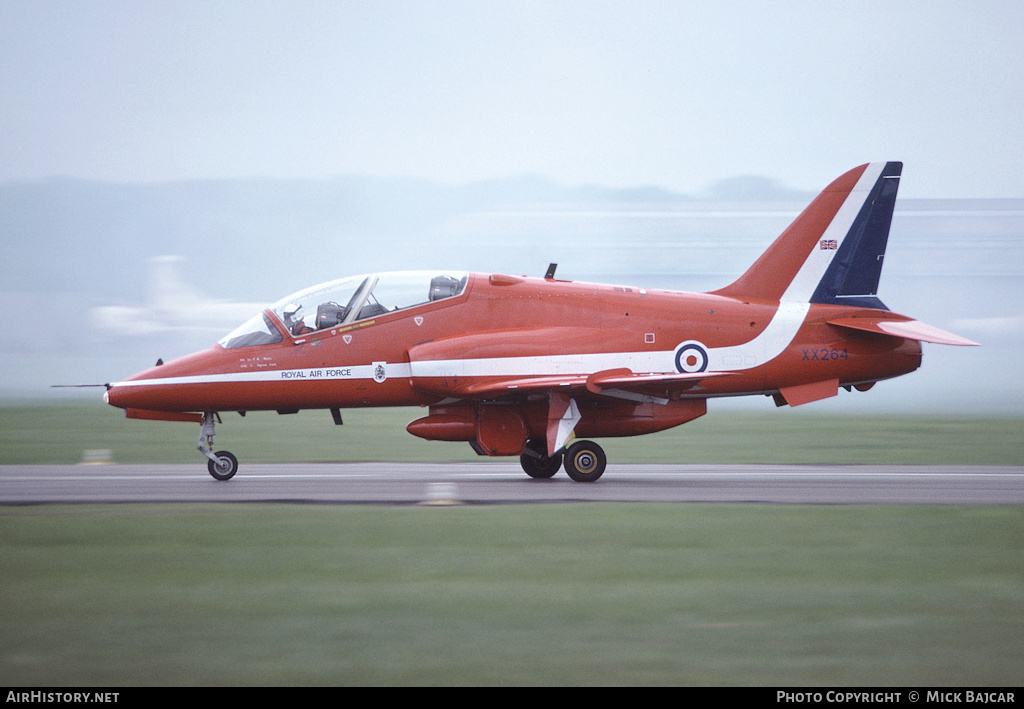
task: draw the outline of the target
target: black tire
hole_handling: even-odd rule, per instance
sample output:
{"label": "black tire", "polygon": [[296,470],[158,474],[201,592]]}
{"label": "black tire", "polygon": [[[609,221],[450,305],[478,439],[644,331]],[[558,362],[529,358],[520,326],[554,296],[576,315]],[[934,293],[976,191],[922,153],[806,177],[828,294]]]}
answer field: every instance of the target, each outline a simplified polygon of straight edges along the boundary
{"label": "black tire", "polygon": [[590,441],[578,441],[567,449],[564,458],[564,465],[566,472],[573,481],[580,482],[594,482],[602,476],[606,466],[606,457],[602,448],[597,444]]}
{"label": "black tire", "polygon": [[212,477],[220,481],[225,481],[230,479],[234,476],[238,469],[238,463],[236,457],[231,453],[227,451],[220,451],[213,453],[218,461],[208,460],[208,470]]}
{"label": "black tire", "polygon": [[549,457],[539,452],[546,449],[545,444],[541,442],[530,441],[527,445],[528,450],[520,456],[520,462],[523,469],[531,478],[540,479],[547,479],[553,477],[562,466],[562,454],[558,453]]}

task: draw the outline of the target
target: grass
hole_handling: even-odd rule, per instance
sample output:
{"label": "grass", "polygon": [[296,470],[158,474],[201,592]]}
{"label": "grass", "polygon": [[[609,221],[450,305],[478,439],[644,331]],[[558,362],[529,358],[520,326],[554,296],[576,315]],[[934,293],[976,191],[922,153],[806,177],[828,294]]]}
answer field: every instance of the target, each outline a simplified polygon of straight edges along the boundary
{"label": "grass", "polygon": [[[1024,507],[595,504],[425,508],[420,506],[179,505],[0,506],[0,682],[9,686],[511,685],[1014,686],[1024,681]],[[721,412],[654,436],[601,441],[613,462],[1022,464],[1024,420],[962,417],[825,417],[782,410],[759,414]],[[247,462],[381,460],[480,461],[465,445],[424,442],[403,431],[419,410],[345,411],[345,426],[335,428],[328,413],[226,415],[216,441]],[[125,420],[120,412],[99,404],[0,406],[0,463],[78,463],[85,449],[110,449],[116,462],[197,462],[195,425]]]}
{"label": "grass", "polygon": [[[763,413],[711,412],[701,419],[660,434],[601,441],[613,463],[783,463],[1024,464],[1024,418],[986,418],[967,416],[827,416],[783,409]],[[217,429],[216,448],[232,450],[242,462],[413,461],[437,462],[480,461],[467,444],[423,441],[405,432],[405,424],[425,413],[416,409],[345,410],[345,424],[338,428],[326,411],[305,411],[285,417],[272,412],[253,412],[244,417],[227,412]],[[78,463],[86,450],[109,449],[115,463],[194,463],[200,458],[194,447],[199,430],[196,424],[127,420],[120,410],[98,404],[73,402],[62,405],[0,406],[0,464]]]}
{"label": "grass", "polygon": [[0,608],[0,681],[10,686],[271,685],[611,685],[951,686],[1018,685],[1024,680],[1024,556],[1024,510],[1019,507],[856,507],[602,504],[443,508],[274,505],[253,506],[182,505],[37,507],[0,509],[0,572],[4,602]]}

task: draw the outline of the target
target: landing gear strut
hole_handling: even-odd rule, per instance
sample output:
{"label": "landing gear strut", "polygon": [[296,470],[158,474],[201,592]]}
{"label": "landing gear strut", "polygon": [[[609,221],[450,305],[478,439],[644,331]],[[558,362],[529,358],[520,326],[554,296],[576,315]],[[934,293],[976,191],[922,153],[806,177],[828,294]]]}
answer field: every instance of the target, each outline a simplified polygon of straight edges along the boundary
{"label": "landing gear strut", "polygon": [[208,471],[215,479],[223,481],[231,479],[237,471],[238,465],[236,457],[228,451],[222,451],[212,452],[216,414],[215,412],[204,412],[202,419],[197,448],[202,454],[208,458]]}

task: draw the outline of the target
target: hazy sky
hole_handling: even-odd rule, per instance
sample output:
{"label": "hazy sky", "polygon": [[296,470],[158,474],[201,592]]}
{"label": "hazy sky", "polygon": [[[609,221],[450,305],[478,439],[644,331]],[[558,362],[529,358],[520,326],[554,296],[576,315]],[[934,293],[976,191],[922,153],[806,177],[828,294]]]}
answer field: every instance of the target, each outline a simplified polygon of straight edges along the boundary
{"label": "hazy sky", "polygon": [[815,190],[854,165],[873,160],[905,161],[900,197],[1024,197],[1024,49],[1024,2],[985,2],[671,1],[314,1],[0,0],[0,181],[58,175],[121,181],[240,177],[316,178],[340,174],[423,177],[454,182],[532,173],[570,184],[657,185],[692,193],[719,179],[744,174],[765,175],[793,188]]}

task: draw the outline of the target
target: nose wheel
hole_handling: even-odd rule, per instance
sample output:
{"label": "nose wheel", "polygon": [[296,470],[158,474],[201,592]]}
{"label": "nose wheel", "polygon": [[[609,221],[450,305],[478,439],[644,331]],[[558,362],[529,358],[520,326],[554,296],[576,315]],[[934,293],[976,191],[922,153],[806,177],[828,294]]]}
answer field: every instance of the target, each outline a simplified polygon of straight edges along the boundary
{"label": "nose wheel", "polygon": [[204,412],[197,447],[201,453],[208,458],[208,470],[211,476],[217,480],[224,481],[231,479],[238,470],[238,462],[236,457],[228,451],[222,451],[212,452],[216,416],[216,412]]}
{"label": "nose wheel", "polygon": [[238,467],[238,463],[236,457],[231,453],[227,451],[218,451],[212,455],[215,456],[208,461],[208,471],[214,479],[223,481],[232,478],[237,471]]}

